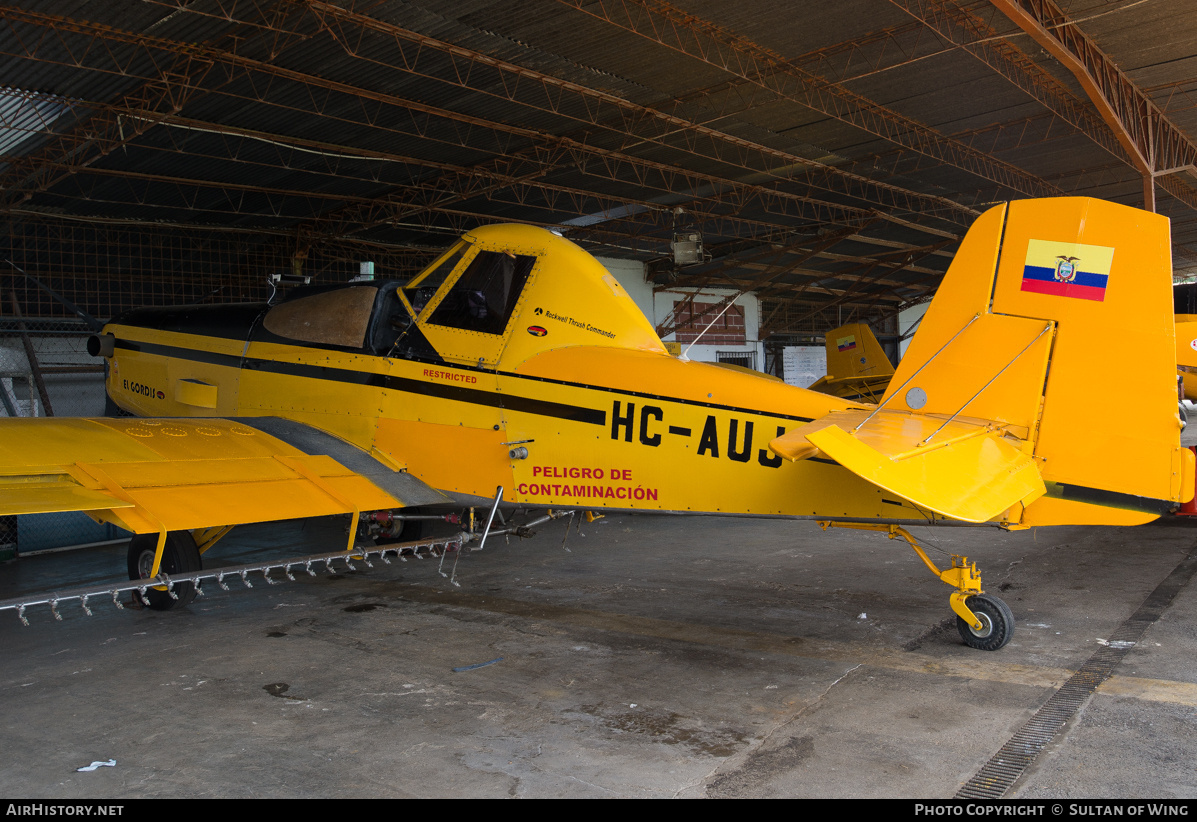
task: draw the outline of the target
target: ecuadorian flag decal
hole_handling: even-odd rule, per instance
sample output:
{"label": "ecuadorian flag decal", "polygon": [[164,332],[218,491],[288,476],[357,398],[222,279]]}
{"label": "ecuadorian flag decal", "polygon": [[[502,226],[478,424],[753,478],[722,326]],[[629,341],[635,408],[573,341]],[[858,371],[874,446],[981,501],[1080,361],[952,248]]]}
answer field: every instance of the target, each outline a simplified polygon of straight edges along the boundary
{"label": "ecuadorian flag decal", "polygon": [[842,352],[854,349],[856,346],[855,336],[851,335],[846,337],[837,338],[837,351]]}
{"label": "ecuadorian flag decal", "polygon": [[1021,291],[1103,302],[1115,248],[1075,243],[1055,242],[1029,239],[1021,287]]}

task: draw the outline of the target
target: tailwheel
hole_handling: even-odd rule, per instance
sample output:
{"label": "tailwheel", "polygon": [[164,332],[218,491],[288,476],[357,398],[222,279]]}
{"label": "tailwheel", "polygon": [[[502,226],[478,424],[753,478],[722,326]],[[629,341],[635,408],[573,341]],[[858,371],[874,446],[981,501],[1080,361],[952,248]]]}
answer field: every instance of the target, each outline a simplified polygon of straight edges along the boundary
{"label": "tailwheel", "polygon": [[[202,568],[200,554],[196,542],[189,531],[171,531],[167,535],[159,570],[169,575],[197,572]],[[127,555],[129,578],[133,580],[151,578],[158,538],[158,534],[137,534],[131,539]],[[173,597],[165,586],[147,587],[145,594],[135,593],[144,606],[154,610],[168,610],[189,604],[197,595],[196,586],[191,582],[183,582],[173,586]]]}
{"label": "tailwheel", "polygon": [[961,617],[957,615],[957,628],[965,644],[980,650],[993,651],[1004,647],[1010,640],[1014,631],[1014,618],[1011,610],[1003,600],[988,594],[977,594],[966,598],[965,604],[977,618],[981,627],[976,628]]}
{"label": "tailwheel", "polygon": [[900,538],[905,540],[932,573],[945,583],[957,589],[950,595],[950,605],[957,618],[957,628],[966,645],[980,650],[995,651],[1009,643],[1014,631],[1014,619],[1011,609],[1001,599],[983,592],[980,575],[975,562],[970,564],[965,556],[951,555],[951,567],[941,570],[933,563],[911,534],[897,524],[847,523],[821,520],[820,525],[825,530],[829,527],[838,527],[887,532],[890,539]]}

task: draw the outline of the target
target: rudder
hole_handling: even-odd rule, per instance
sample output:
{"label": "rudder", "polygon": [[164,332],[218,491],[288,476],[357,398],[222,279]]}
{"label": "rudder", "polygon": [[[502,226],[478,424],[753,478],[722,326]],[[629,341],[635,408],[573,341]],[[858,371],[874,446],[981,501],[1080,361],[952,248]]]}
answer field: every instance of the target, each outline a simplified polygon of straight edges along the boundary
{"label": "rudder", "polygon": [[1030,448],[1048,492],[1007,519],[1026,525],[1077,523],[1131,524],[1151,520],[1193,493],[1192,453],[1179,447],[1169,225],[1165,217],[1088,197],[1018,201],[986,211],[971,228],[887,391],[886,407],[922,414],[948,414],[1002,422]]}

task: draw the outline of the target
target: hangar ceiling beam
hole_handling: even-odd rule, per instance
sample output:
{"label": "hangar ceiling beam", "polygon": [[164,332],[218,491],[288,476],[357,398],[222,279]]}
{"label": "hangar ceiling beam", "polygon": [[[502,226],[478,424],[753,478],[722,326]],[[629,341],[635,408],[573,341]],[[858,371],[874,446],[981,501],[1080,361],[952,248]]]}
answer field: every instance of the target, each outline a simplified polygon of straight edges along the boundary
{"label": "hangar ceiling beam", "polygon": [[[943,53],[942,40],[927,27],[916,21],[910,21],[900,25],[881,29],[791,58],[791,62],[823,78],[837,82],[857,79],[921,60],[933,53]],[[749,111],[758,106],[773,103],[778,99],[776,95],[759,85],[739,77],[731,77],[716,84],[675,95],[655,105],[659,108],[673,112],[688,111],[701,106],[707,113],[702,121],[712,121]]]}
{"label": "hangar ceiling beam", "polygon": [[[205,49],[210,58],[233,63],[248,70],[272,74],[384,103],[498,131],[508,136],[540,141],[517,158],[500,157],[492,163],[498,170],[522,160],[536,164],[531,176],[541,175],[558,163],[551,156],[571,155],[570,164],[585,172],[609,180],[632,180],[647,185],[653,176],[660,191],[672,193],[714,188],[723,192],[706,199],[742,209],[749,201],[778,216],[838,224],[858,219],[866,210],[831,203],[808,196],[814,192],[809,187],[802,193],[741,183],[594,147],[566,138],[557,138],[527,129],[478,119],[381,93],[375,93],[282,69],[214,49]],[[430,185],[404,186],[420,208],[427,208],[428,196],[455,196],[453,202],[484,193],[484,187],[522,182],[526,186],[543,185],[502,175],[501,171],[476,167],[452,169],[452,182],[443,178]],[[104,114],[103,121],[114,123],[114,130],[140,133],[152,125],[178,123],[194,129],[197,123],[138,108],[127,99],[116,105],[88,104]],[[374,224],[406,216],[394,204],[377,198],[366,203],[341,217],[329,216],[328,221],[336,220],[340,230],[325,232],[330,236],[342,236],[351,227]],[[55,180],[87,166],[40,159],[48,152],[37,154],[44,174],[53,174]],[[102,33],[84,28],[87,24],[73,24],[38,16],[36,22],[97,35]],[[106,33],[123,42],[151,39],[125,32],[122,38],[112,29]],[[210,130],[238,133],[235,127],[207,124]],[[303,140],[271,134],[270,139],[298,144]],[[164,49],[176,44],[156,40],[151,46]],[[410,157],[404,160],[427,166],[435,164]]]}
{"label": "hangar ceiling beam", "polygon": [[[309,7],[348,53],[365,60],[362,39],[343,27],[349,26],[394,38],[399,48],[388,54],[388,62],[435,82],[447,83],[620,134],[624,148],[646,141],[756,173],[764,172],[783,180],[796,176],[818,188],[838,194],[847,194],[878,206],[944,215],[945,211],[968,222],[977,214],[946,198],[926,195],[841,172],[835,167],[719,131],[692,120],[635,103],[608,92],[590,88],[431,37],[321,0],[306,0]],[[425,69],[427,56],[436,53],[454,60],[454,73],[451,77]],[[497,83],[478,76],[481,70],[493,72]]]}
{"label": "hangar ceiling beam", "polygon": [[[872,292],[861,295],[861,289],[869,285],[883,285],[898,286],[892,280],[888,280],[889,276],[909,266],[943,247],[943,242],[911,251],[894,252],[889,255],[878,255],[877,258],[845,271],[823,272],[806,284],[797,287],[791,297],[795,298],[814,287],[826,287],[826,283],[844,279],[852,283],[841,295],[827,304],[828,307],[845,302],[857,296],[874,296],[880,298],[880,294]],[[773,287],[757,293],[763,299],[778,296]],[[807,317],[798,317],[798,323]],[[896,299],[905,299],[895,294]],[[887,257],[897,257],[897,259],[887,259]]]}
{"label": "hangar ceiling beam", "polygon": [[[870,298],[875,296],[871,294],[857,294],[853,288],[841,288],[821,282],[822,280],[834,281],[834,276],[829,277],[821,273],[819,285],[782,283],[777,285],[775,289],[776,293],[770,293],[769,299],[793,302],[789,297],[796,297],[806,294],[813,295],[817,294],[836,299],[840,302],[864,305],[871,304]],[[746,292],[751,281],[731,277],[730,286]],[[908,297],[896,296],[891,297],[885,296],[886,301],[897,304],[909,299]],[[822,300],[816,303],[811,299],[812,304],[827,306],[828,300]]]}
{"label": "hangar ceiling beam", "polygon": [[[608,92],[594,89],[410,30],[342,6],[316,0],[303,0],[303,5],[315,15],[325,29],[354,58],[379,62],[380,69],[403,71],[566,118],[586,126],[599,127],[622,136],[623,149],[646,141],[755,173],[767,172],[781,180],[797,178],[819,189],[864,200],[872,205],[928,213],[969,225],[977,213],[945,197],[924,194],[845,173],[835,167],[714,129],[689,119],[635,103]],[[384,63],[366,54],[368,43],[361,38],[364,31],[393,38],[397,46]],[[454,72],[446,74],[431,65],[430,57],[439,55],[438,60],[449,57]],[[164,5],[193,13],[193,8],[176,0],[158,0]]]}
{"label": "hangar ceiling beam", "polygon": [[949,0],[889,0],[892,4],[902,9],[954,46],[974,56],[1043,105],[1054,115],[1121,160],[1129,160],[1128,156],[1111,131],[1094,109],[1048,72],[1040,68],[1028,54],[1004,38],[979,15]]}
{"label": "hangar ceiling beam", "polygon": [[[1052,112],[1048,111],[1013,120],[987,125],[979,128],[953,133],[953,137],[989,153],[1014,150],[1072,136],[1077,133],[1074,127],[1063,121]],[[894,176],[910,175],[942,164],[930,157],[896,147],[891,150],[859,158],[851,164],[851,168],[878,171]],[[1119,157],[1125,157],[1119,148]]]}
{"label": "hangar ceiling beam", "polygon": [[[1183,131],[1170,121],[1148,96],[1051,0],[990,0],[991,3],[1070,70],[1080,83],[1136,168],[1143,175],[1145,207],[1154,211],[1154,178],[1194,168],[1197,161],[1197,146]],[[1173,188],[1185,194],[1188,186],[1166,184],[1161,179],[1161,185],[1171,192]]]}
{"label": "hangar ceiling beam", "polygon": [[418,187],[403,186],[366,207],[355,207],[323,215],[304,230],[317,237],[335,237],[358,233],[429,207],[425,189],[441,204],[461,201],[471,196],[487,195],[505,186],[520,184],[533,186],[553,171],[568,170],[601,180],[658,192],[661,199],[652,206],[658,210],[682,206],[687,212],[700,213],[724,206],[733,214],[751,206],[780,220],[797,220],[834,225],[854,224],[872,211],[838,204],[810,196],[814,191],[799,192],[773,187],[739,182],[588,145],[574,139],[537,134],[529,147],[472,166],[451,168],[442,164],[440,176],[420,182]]}
{"label": "hangar ceiling beam", "polygon": [[677,52],[684,54],[768,89],[780,97],[835,118],[882,138],[932,157],[1028,197],[1057,196],[1060,192],[1043,179],[944,135],[930,127],[801,68],[784,57],[702,19],[685,13],[662,0],[559,0],[566,5]]}
{"label": "hangar ceiling beam", "polygon": [[[12,159],[0,178],[0,203],[10,207],[26,202],[36,194],[51,187],[73,168],[86,167],[124,145],[129,144],[155,125],[158,117],[180,111],[190,98],[201,92],[201,85],[215,63],[211,57],[194,48],[180,48],[153,54],[151,60],[140,62],[142,85],[122,95],[120,103],[84,112],[71,128],[55,135],[37,151]],[[11,29],[15,20],[55,20],[55,26],[41,26],[36,42],[18,37],[27,52],[41,49],[70,54],[70,47],[64,48],[64,38],[79,33],[93,43],[95,26],[8,7],[0,7],[0,16]],[[218,43],[233,45],[260,31],[260,26],[290,12],[288,0],[273,0],[255,9],[256,13],[251,20],[225,33]],[[98,58],[109,63],[114,73],[136,78],[134,63],[143,55],[123,50],[100,48]],[[121,110],[136,110],[142,115],[138,120],[121,119]],[[286,43],[276,41],[277,33],[270,34],[276,48],[284,48]],[[66,165],[47,163],[67,159]],[[84,65],[77,58],[73,65]]]}
{"label": "hangar ceiling beam", "polygon": [[[677,284],[689,286],[706,286],[717,278],[726,279],[727,272],[734,268],[742,268],[763,259],[771,258],[770,262],[763,265],[765,272],[753,280],[749,290],[753,291],[860,231],[875,221],[875,217],[862,221],[858,226],[849,226],[813,239],[807,237],[787,245],[776,246],[772,245],[755,253],[734,255],[720,258],[713,267],[695,273],[683,272]],[[788,254],[794,257],[781,262]]]}
{"label": "hangar ceiling beam", "polygon": [[[56,196],[76,197],[91,203],[105,203],[104,194],[97,189],[101,181],[119,180],[125,183],[124,198],[111,204],[131,204],[172,208],[209,216],[228,214],[272,220],[302,220],[322,210],[322,200],[375,212],[389,208],[392,203],[361,196],[237,183],[227,179],[206,179],[44,162],[49,169],[72,175],[77,191]],[[490,190],[480,192],[484,199],[556,214],[602,213],[615,225],[650,223],[655,227],[672,225],[673,212],[670,207],[648,201],[603,195],[592,191],[542,182],[503,178]],[[772,240],[790,231],[786,225],[738,216],[734,201],[708,198],[709,208],[695,207],[695,200],[689,201],[686,214],[701,226],[716,233]],[[438,203],[445,193],[435,181],[414,181],[405,187],[424,202],[418,207],[394,218],[412,219],[419,213],[456,213]],[[150,185],[165,187],[170,197],[151,193]],[[547,215],[540,223],[552,226],[560,221]],[[481,223],[499,219],[477,214]],[[451,196],[453,204],[470,198]],[[849,233],[857,231],[860,224],[853,224]],[[719,211],[720,206],[731,206],[730,210]],[[296,213],[298,204],[306,205]]]}
{"label": "hangar ceiling beam", "polygon": [[[236,54],[208,47],[189,47],[203,53],[206,59],[234,66],[248,72],[255,72],[307,83],[377,101],[453,119],[531,138],[542,136],[529,131],[464,116],[381,93],[377,93],[283,69]],[[860,177],[841,174],[827,167],[828,174],[825,180],[849,181],[834,187],[858,195],[880,197],[885,207],[911,207],[917,211],[922,204],[940,215],[949,208],[962,218],[971,217],[975,212],[943,198],[918,195],[893,186],[877,185]],[[148,51],[183,49],[185,45],[147,36],[47,16],[16,9],[0,8],[7,20],[22,20],[55,30],[60,30],[137,45]],[[746,152],[755,152],[761,163],[743,164],[744,170],[757,171],[763,163],[775,166],[782,160],[790,169],[799,164],[805,168],[811,165],[810,161],[787,153],[773,150],[731,137],[708,129],[712,147],[719,141],[730,142],[742,158]],[[769,190],[759,186],[754,190],[778,201],[806,198],[812,203],[817,202],[806,194],[797,194],[777,189]],[[668,119],[671,127],[677,127],[682,122],[620,100],[624,105],[639,109],[641,120]],[[650,164],[613,152],[606,152],[603,161],[619,158],[625,164],[639,165],[642,169]],[[853,218],[860,211],[852,209],[843,209],[847,214],[829,218],[825,214],[822,218],[825,222],[840,223]],[[598,150],[573,140],[572,150],[597,154]],[[722,185],[739,187],[743,193],[744,185],[732,181],[721,180]],[[143,117],[139,120],[129,120],[133,123],[152,124],[155,119]],[[137,109],[125,105],[118,108],[128,114],[136,114]],[[675,166],[670,172],[683,175],[693,174]],[[640,131],[626,136],[638,140],[647,136]],[[726,151],[716,153],[717,158],[727,160],[732,156]],[[802,181],[811,180],[805,169],[802,174]],[[824,209],[835,210],[836,206],[824,203]],[[87,51],[89,42],[82,45],[80,51]],[[73,60],[80,65],[84,62],[80,56]],[[227,74],[222,80],[226,84],[231,76]],[[393,27],[388,27],[388,33],[394,34]],[[583,89],[586,93],[602,94]],[[557,139],[558,149],[563,140]],[[858,190],[851,191],[852,187],[858,185]],[[427,45],[425,37],[420,44]],[[71,44],[66,42],[68,53]]]}

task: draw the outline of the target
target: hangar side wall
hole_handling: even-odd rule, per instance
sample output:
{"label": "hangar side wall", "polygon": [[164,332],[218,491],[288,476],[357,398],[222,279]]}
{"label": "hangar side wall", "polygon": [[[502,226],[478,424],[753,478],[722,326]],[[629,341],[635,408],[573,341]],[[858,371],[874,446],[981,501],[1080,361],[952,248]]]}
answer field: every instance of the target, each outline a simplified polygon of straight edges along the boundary
{"label": "hangar side wall", "polygon": [[[759,339],[760,317],[760,302],[756,294],[739,294],[728,312],[691,347],[690,340],[717,316],[718,311],[702,316],[693,324],[686,324],[661,338],[667,343],[679,343],[681,350],[689,349],[688,356],[691,360],[705,362],[748,362],[755,370],[763,371],[765,363],[764,345]],[[670,289],[655,291],[652,282],[646,282],[644,262],[599,257],[600,263],[616,278],[656,327],[671,320],[676,304],[693,295],[697,306],[710,306],[736,294],[735,290],[716,288],[688,289]]]}

